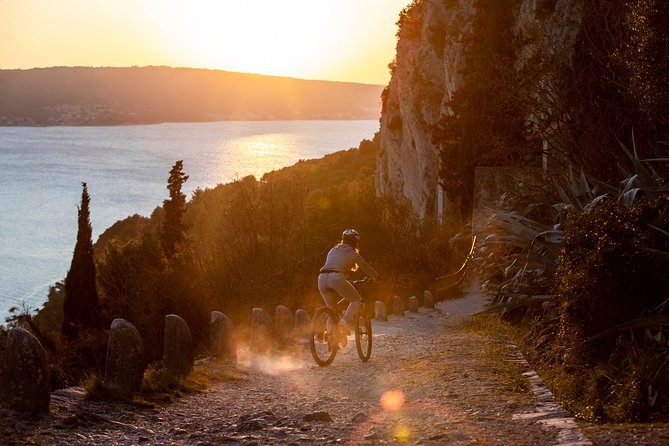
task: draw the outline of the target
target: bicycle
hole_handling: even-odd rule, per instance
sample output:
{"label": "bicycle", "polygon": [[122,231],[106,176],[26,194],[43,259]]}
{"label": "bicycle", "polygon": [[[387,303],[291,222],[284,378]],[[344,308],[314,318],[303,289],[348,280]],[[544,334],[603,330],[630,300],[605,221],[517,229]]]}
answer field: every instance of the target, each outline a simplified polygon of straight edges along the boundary
{"label": "bicycle", "polygon": [[[309,341],[312,357],[319,366],[326,366],[332,363],[339,349],[345,347],[348,342],[347,336],[340,334],[339,323],[345,313],[349,303],[348,299],[342,298],[333,309],[326,307],[321,307],[317,309],[312,320],[311,333]],[[365,305],[365,300],[363,297],[357,316],[357,322],[353,328],[357,353],[362,362],[366,362],[371,358],[372,342],[372,332],[371,319]],[[374,282],[373,278],[364,278],[350,282],[356,287],[362,283]]]}

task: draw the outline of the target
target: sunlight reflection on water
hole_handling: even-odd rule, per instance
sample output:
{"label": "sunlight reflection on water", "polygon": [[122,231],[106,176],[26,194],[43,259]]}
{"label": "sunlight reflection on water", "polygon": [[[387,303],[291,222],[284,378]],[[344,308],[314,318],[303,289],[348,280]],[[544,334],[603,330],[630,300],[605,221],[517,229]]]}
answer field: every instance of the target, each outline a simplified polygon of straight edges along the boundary
{"label": "sunlight reflection on water", "polygon": [[136,213],[147,216],[167,198],[166,181],[170,169],[176,160],[183,159],[185,172],[190,177],[183,190],[188,195],[197,188],[211,188],[250,175],[260,178],[263,173],[291,165],[302,159],[319,158],[329,153],[356,147],[363,138],[371,139],[378,128],[378,121],[226,121],[220,122],[101,127],[0,127],[0,208],[2,212],[0,256],[0,323],[10,307],[24,301],[38,309],[46,298],[49,285],[65,278],[76,239],[77,209],[81,196],[81,181],[87,182],[91,200],[91,217],[94,239],[116,221]]}
{"label": "sunlight reflection on water", "polygon": [[300,156],[300,149],[304,144],[303,138],[298,135],[286,133],[272,133],[268,134],[255,135],[238,138],[228,143],[226,147],[225,162],[229,162],[231,157],[235,159],[234,164],[239,167],[240,171],[251,172],[267,172],[276,170],[287,165]]}

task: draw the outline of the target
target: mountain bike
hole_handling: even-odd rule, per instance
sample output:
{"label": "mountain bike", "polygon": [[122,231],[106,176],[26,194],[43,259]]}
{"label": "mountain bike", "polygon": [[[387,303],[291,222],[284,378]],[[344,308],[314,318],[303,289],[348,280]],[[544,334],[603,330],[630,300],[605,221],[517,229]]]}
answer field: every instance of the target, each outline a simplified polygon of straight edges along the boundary
{"label": "mountain bike", "polygon": [[[333,361],[339,349],[345,347],[348,342],[348,338],[340,332],[339,323],[345,313],[349,303],[348,299],[342,298],[333,309],[326,307],[321,307],[317,309],[312,320],[311,333],[309,341],[312,357],[319,366],[327,366]],[[364,363],[370,359],[372,347],[372,329],[370,316],[365,306],[365,299],[363,298],[356,318],[357,322],[352,328],[354,332],[356,349],[359,357]],[[360,283],[374,282],[373,278],[364,278],[350,282],[357,288]]]}

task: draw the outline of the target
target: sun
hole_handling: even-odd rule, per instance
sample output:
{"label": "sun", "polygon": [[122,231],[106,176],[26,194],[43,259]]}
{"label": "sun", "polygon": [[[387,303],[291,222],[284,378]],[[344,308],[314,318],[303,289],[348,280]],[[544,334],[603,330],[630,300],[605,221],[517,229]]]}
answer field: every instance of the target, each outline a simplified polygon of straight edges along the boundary
{"label": "sun", "polygon": [[175,57],[184,61],[184,65],[214,68],[224,68],[233,71],[304,77],[306,73],[317,73],[324,69],[322,65],[329,65],[345,37],[331,28],[338,11],[333,2],[315,1],[292,1],[286,2],[248,0],[244,1],[214,1],[197,3],[195,7],[184,2],[164,11],[165,18],[154,24],[161,29],[160,34],[169,36],[169,46]]}

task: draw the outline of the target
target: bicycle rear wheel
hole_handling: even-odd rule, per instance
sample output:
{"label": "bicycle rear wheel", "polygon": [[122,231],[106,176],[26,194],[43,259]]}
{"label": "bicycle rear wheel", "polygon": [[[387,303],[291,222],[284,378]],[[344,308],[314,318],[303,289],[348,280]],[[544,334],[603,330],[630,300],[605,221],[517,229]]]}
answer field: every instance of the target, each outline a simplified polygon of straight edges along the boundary
{"label": "bicycle rear wheel", "polygon": [[355,327],[355,339],[356,347],[359,357],[363,362],[367,362],[371,358],[372,344],[372,331],[371,320],[365,310],[364,305],[360,309],[358,321]]}
{"label": "bicycle rear wheel", "polygon": [[326,307],[322,307],[316,311],[312,320],[310,342],[310,348],[312,356],[319,366],[327,366],[333,361],[339,348],[336,334],[338,331],[338,317],[334,311]]}

